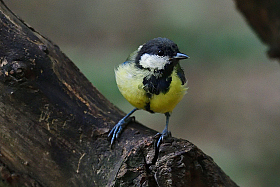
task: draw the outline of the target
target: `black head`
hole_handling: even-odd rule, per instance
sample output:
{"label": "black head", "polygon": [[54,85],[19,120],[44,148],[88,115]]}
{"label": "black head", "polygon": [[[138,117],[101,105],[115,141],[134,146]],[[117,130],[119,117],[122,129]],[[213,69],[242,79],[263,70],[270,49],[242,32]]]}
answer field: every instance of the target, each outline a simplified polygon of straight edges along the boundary
{"label": "black head", "polygon": [[166,38],[160,38],[160,37],[151,40],[139,47],[135,60],[136,65],[141,68],[155,69],[160,70],[158,69],[163,69],[167,66],[172,68],[174,66],[179,62],[179,60],[188,58],[188,56],[184,54],[180,53],[180,52],[177,45],[172,41]]}
{"label": "black head", "polygon": [[136,61],[137,63],[140,59],[142,55],[146,53],[151,55],[166,56],[170,57],[176,56],[177,53],[180,53],[177,45],[172,41],[166,38],[164,38],[158,37],[160,38],[155,38],[151,40],[144,44],[138,53],[137,58],[136,56]]}

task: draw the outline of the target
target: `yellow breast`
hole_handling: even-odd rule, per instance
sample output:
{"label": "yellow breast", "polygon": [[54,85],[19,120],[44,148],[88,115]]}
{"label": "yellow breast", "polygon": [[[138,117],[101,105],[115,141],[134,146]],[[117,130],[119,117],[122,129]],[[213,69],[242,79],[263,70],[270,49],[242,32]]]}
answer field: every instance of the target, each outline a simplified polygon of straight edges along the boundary
{"label": "yellow breast", "polygon": [[166,94],[161,93],[158,95],[153,95],[150,99],[147,95],[146,92],[143,88],[143,78],[147,76],[150,72],[146,70],[135,68],[133,63],[126,63],[121,65],[115,70],[116,80],[119,89],[121,93],[126,99],[128,101],[135,107],[139,109],[144,109],[145,111],[145,106],[150,102],[150,108],[153,112],[162,113],[171,112],[183,97],[186,92],[187,88],[181,84],[181,80],[177,75],[174,70],[172,74],[172,79],[169,90]]}

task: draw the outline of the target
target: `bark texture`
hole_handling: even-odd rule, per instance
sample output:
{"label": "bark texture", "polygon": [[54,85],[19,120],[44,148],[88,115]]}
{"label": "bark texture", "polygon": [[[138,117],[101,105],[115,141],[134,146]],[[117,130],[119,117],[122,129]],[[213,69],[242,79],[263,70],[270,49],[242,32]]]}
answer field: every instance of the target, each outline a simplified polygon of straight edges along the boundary
{"label": "bark texture", "polygon": [[185,140],[173,138],[168,139],[160,148],[157,161],[155,165],[150,164],[155,157],[154,142],[153,136],[157,133],[135,122],[129,125],[115,145],[111,148],[107,136],[109,131],[124,114],[99,93],[72,62],[60,51],[59,47],[30,27],[16,16],[0,0],[0,172],[1,180],[0,185],[13,186],[146,186],[238,186],[215,164],[212,159],[191,143]]}
{"label": "bark texture", "polygon": [[269,49],[268,50],[268,57],[275,58],[279,60],[280,56],[280,1],[276,0],[272,0],[268,1],[264,0],[235,0],[236,5],[238,9],[244,16],[248,23],[256,33],[263,42],[268,45]]}

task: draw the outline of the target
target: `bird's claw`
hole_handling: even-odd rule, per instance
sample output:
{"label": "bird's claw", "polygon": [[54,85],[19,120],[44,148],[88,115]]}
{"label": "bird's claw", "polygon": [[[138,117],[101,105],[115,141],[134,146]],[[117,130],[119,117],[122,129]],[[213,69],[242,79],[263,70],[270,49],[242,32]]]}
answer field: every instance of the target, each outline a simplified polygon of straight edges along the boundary
{"label": "bird's claw", "polygon": [[164,139],[169,138],[167,137],[171,137],[171,132],[169,131],[164,130],[161,134],[159,133],[155,134],[157,135],[154,135],[158,137],[160,134],[160,137],[158,138],[156,146],[159,151],[160,144],[161,145],[163,143]]}
{"label": "bird's claw", "polygon": [[134,117],[128,117],[130,118],[122,119],[114,126],[110,132],[109,131],[108,137],[112,137],[111,140],[111,146],[112,146],[116,139],[119,137],[123,130],[126,126],[129,123],[135,119]]}
{"label": "bird's claw", "polygon": [[155,143],[155,154],[153,159],[152,160],[151,164],[148,165],[154,165],[156,162],[158,158],[159,154],[159,150],[160,146],[163,142],[165,138],[170,137],[171,137],[171,132],[166,129],[163,129],[165,130],[161,133],[157,133],[154,137],[155,140],[157,140],[153,143]]}

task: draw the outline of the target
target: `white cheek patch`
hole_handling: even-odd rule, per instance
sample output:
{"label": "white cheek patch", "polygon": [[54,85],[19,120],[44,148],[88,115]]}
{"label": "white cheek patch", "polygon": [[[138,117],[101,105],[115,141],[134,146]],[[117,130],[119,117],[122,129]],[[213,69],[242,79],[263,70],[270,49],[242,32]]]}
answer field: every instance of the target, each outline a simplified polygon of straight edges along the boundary
{"label": "white cheek patch", "polygon": [[143,54],[141,57],[141,58],[139,62],[140,65],[145,68],[158,69],[164,69],[164,66],[169,63],[169,58],[166,56],[162,57],[162,56],[146,54]]}

